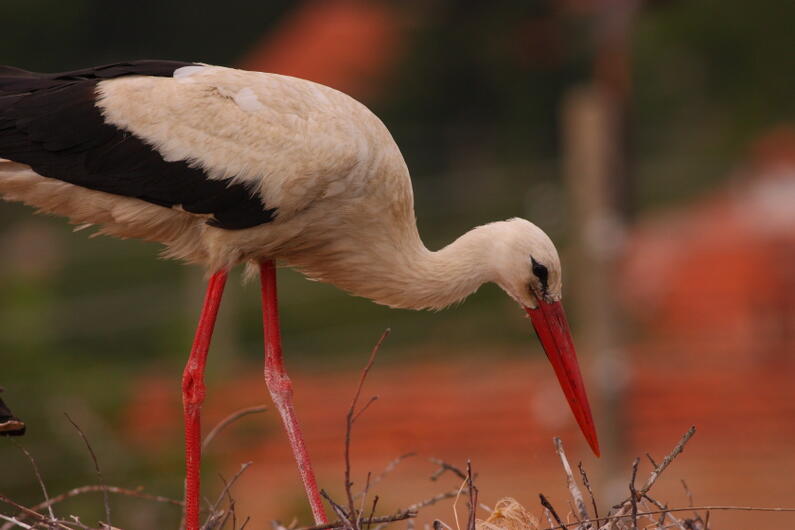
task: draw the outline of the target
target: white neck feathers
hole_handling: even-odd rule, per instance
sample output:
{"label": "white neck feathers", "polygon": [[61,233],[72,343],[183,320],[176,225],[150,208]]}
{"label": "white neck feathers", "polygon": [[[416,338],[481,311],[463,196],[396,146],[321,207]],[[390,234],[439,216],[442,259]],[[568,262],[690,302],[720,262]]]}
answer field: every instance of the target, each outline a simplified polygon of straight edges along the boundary
{"label": "white neck feathers", "polygon": [[430,251],[423,244],[415,230],[395,246],[394,240],[386,240],[381,244],[370,242],[367,248],[359,247],[356,252],[339,251],[312,253],[311,259],[289,259],[290,264],[300,269],[311,278],[331,283],[345,290],[387,306],[410,309],[441,309],[464,299],[486,282],[499,280],[500,256],[499,248],[505,240],[509,222],[499,222],[480,226],[466,233],[439,251]]}

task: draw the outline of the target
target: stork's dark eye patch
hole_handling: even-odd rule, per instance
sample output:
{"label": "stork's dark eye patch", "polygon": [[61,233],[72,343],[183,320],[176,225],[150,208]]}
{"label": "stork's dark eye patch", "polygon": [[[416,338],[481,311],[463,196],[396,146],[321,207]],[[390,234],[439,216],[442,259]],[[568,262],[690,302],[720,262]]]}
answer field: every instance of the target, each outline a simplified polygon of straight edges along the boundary
{"label": "stork's dark eye patch", "polygon": [[538,278],[541,284],[544,294],[548,289],[548,269],[543,265],[539,263],[533,258],[531,256],[532,270],[533,274]]}

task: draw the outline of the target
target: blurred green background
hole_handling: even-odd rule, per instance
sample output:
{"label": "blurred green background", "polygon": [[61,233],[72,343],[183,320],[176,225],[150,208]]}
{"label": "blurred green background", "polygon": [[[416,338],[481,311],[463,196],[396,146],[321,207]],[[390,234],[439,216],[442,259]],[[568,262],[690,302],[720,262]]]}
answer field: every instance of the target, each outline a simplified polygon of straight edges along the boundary
{"label": "blurred green background", "polygon": [[[579,86],[603,86],[615,98],[619,127],[614,142],[621,161],[613,175],[615,210],[625,226],[721,187],[748,156],[748,145],[772,128],[795,120],[794,3],[775,0],[671,1],[419,1],[346,3],[354,7],[384,5],[395,27],[374,72],[364,72],[359,97],[386,123],[405,156],[413,178],[420,231],[428,247],[437,249],[475,225],[516,216],[529,218],[546,230],[566,256],[577,251],[565,170],[562,119],[567,95]],[[176,395],[203,289],[201,271],[157,258],[157,245],[74,234],[64,220],[36,215],[19,204],[1,203],[0,210],[0,383],[10,407],[30,425],[24,445],[35,455],[52,493],[96,481],[81,440],[60,414],[68,409],[102,451],[109,483],[145,484],[148,491],[181,496],[181,443],[175,438],[171,451],[160,460],[146,459],[119,434],[137,377],[146,372],[171,376]],[[0,63],[49,72],[137,58],[178,59],[249,68],[299,11],[320,2],[213,0],[114,2],[94,0],[4,0],[0,5]],[[279,275],[284,345],[292,369],[331,373],[359,366],[381,329],[394,330],[381,361],[391,366],[430,352],[453,363],[462,355],[516,355],[528,350],[541,354],[520,311],[494,286],[486,286],[459,307],[436,314],[388,310],[285,270]],[[262,353],[261,322],[255,285],[242,286],[235,271],[225,300],[208,375],[211,385],[246,365],[257,371]],[[0,493],[35,504],[38,488],[28,463],[9,440],[0,439]],[[573,271],[566,297],[575,329],[585,325]],[[94,499],[78,502],[74,510],[102,517]],[[174,525],[174,514],[162,516],[158,525]]]}

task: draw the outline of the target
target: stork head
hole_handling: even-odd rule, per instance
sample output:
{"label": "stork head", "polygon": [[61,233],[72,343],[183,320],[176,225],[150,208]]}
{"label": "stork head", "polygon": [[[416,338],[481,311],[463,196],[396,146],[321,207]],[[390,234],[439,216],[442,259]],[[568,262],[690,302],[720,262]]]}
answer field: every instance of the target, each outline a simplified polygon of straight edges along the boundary
{"label": "stork head", "polygon": [[538,227],[525,219],[515,218],[500,223],[500,237],[494,238],[493,258],[495,262],[496,283],[522,306],[533,309],[537,308],[540,301],[555,302],[561,299],[562,284],[560,260],[556,248],[548,236]]}
{"label": "stork head", "polygon": [[551,363],[578,424],[595,454],[600,455],[598,441],[567,320],[561,303],[562,287],[560,260],[556,248],[548,236],[537,226],[523,219],[513,219],[504,222],[503,229],[505,236],[495,241],[494,257],[496,268],[496,282],[515,300],[520,304],[529,316],[536,333]]}

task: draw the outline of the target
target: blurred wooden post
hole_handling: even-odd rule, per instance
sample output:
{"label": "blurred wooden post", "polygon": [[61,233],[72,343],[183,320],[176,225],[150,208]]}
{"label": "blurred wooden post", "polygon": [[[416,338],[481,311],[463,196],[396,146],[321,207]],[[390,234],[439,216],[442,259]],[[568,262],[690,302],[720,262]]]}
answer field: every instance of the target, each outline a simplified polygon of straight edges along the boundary
{"label": "blurred wooden post", "polygon": [[615,160],[620,154],[620,145],[616,140],[614,115],[609,97],[595,85],[586,85],[571,90],[564,101],[562,112],[562,128],[564,144],[564,173],[576,243],[572,247],[573,269],[567,274],[576,293],[579,348],[585,356],[594,360],[596,378],[591,386],[596,409],[595,418],[602,447],[604,472],[608,476],[616,476],[619,463],[614,460],[625,451],[622,398],[627,370],[621,346],[620,327],[615,288],[615,268],[623,237],[624,225],[616,206]]}
{"label": "blurred wooden post", "polygon": [[602,501],[611,503],[624,495],[625,481],[616,484],[615,477],[623,477],[626,466],[622,460],[627,454],[625,391],[629,374],[629,367],[622,346],[622,321],[617,301],[617,264],[622,252],[627,221],[631,211],[631,185],[628,150],[628,111],[631,92],[630,31],[633,20],[641,6],[641,0],[608,0],[593,9],[593,73],[591,81],[570,90],[563,102],[562,125],[565,179],[576,237],[574,265],[581,335],[585,340],[582,344],[595,361],[597,414],[596,421],[602,445],[603,460],[602,479],[608,497]]}

